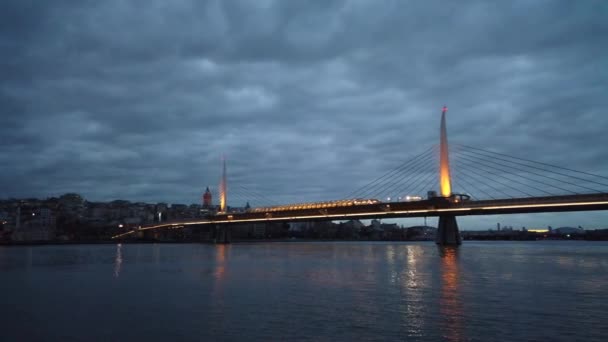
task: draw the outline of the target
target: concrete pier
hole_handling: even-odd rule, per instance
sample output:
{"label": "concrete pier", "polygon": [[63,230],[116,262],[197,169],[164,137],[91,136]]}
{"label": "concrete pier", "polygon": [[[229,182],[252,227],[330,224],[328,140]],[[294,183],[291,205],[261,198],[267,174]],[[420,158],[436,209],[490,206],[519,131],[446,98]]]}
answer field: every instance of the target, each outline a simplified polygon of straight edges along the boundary
{"label": "concrete pier", "polygon": [[215,228],[214,240],[212,241],[216,244],[229,244],[230,242],[230,229],[228,226],[220,225],[216,225]]}
{"label": "concrete pier", "polygon": [[438,228],[436,237],[435,241],[437,245],[448,246],[459,246],[462,242],[456,219],[454,215],[444,215],[439,217]]}

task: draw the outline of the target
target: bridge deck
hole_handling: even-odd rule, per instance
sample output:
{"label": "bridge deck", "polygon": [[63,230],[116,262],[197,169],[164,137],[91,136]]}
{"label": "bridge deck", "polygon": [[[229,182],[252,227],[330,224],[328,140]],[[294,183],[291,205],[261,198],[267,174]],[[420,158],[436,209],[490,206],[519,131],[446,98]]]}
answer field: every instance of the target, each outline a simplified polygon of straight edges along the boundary
{"label": "bridge deck", "polygon": [[[388,218],[423,217],[447,215],[461,216],[549,212],[608,210],[608,193],[594,194],[505,199],[474,201],[469,201],[454,203],[442,198],[410,202],[399,202],[381,203],[319,209],[310,209],[288,210],[272,212],[253,212],[218,214],[207,219],[169,222],[140,228],[140,230],[197,225],[250,223],[261,222],[280,222],[326,220],[336,220]],[[119,237],[130,234],[136,231],[132,231],[115,236]]]}
{"label": "bridge deck", "polygon": [[608,208],[608,193],[594,194],[525,198],[473,201],[454,203],[441,198],[411,202],[396,202],[358,205],[320,209],[305,209],[260,213],[237,213],[216,215],[210,221],[216,223],[268,221],[317,220],[331,219],[335,220],[355,218],[359,219],[401,217],[413,217],[436,216],[451,214],[458,216],[467,215],[483,215],[546,212],[569,211],[604,210]]}

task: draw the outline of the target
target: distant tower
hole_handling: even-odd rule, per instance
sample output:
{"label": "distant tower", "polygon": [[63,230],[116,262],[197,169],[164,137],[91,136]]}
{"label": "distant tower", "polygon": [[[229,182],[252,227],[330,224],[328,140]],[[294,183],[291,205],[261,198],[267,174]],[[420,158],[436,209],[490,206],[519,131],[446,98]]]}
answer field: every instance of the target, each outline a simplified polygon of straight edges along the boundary
{"label": "distant tower", "polygon": [[226,162],[225,157],[222,157],[222,176],[220,181],[219,192],[220,212],[226,212],[227,210],[227,187],[226,166]]}
{"label": "distant tower", "polygon": [[207,187],[202,197],[202,200],[203,208],[210,208],[212,205],[212,195],[210,191],[209,187]]}

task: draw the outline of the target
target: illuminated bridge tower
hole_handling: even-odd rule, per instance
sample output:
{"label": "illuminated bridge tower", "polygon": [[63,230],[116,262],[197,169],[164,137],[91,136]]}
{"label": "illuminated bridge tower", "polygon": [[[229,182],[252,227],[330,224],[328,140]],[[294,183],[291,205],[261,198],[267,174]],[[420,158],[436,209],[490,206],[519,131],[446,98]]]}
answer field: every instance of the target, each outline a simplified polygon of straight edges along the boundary
{"label": "illuminated bridge tower", "polygon": [[[440,182],[440,189],[441,197],[448,201],[451,201],[452,192],[451,191],[451,183],[447,135],[446,122],[446,117],[447,107],[444,106],[442,110],[440,133],[440,168],[439,172]],[[454,215],[447,214],[439,216],[438,228],[435,242],[439,245],[459,245],[462,243],[456,219]]]}
{"label": "illuminated bridge tower", "polygon": [[[227,213],[227,181],[226,160],[224,156],[222,156],[222,174],[219,186],[219,213]],[[213,234],[215,243],[220,244],[225,244],[230,243],[230,229],[228,226],[216,224]]]}
{"label": "illuminated bridge tower", "polygon": [[226,162],[225,157],[222,157],[222,174],[219,186],[219,204],[220,206],[219,211],[223,213],[227,212],[227,185],[226,166]]}

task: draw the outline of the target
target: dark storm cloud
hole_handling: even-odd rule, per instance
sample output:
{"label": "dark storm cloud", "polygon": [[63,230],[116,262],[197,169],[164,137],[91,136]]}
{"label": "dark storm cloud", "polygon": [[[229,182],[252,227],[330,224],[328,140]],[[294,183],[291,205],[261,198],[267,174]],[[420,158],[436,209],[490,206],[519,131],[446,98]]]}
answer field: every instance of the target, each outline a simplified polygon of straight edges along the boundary
{"label": "dark storm cloud", "polygon": [[604,1],[419,2],[387,1],[4,1],[0,13],[0,120],[1,154],[0,197],[50,196],[73,190],[94,201],[118,198],[149,201],[195,202],[204,186],[218,184],[221,154],[227,155],[231,186],[244,185],[280,202],[339,198],[437,142],[440,106],[448,103],[450,141],[603,174],[608,172],[608,150],[605,146],[608,66],[608,26],[604,19],[608,6]]}

